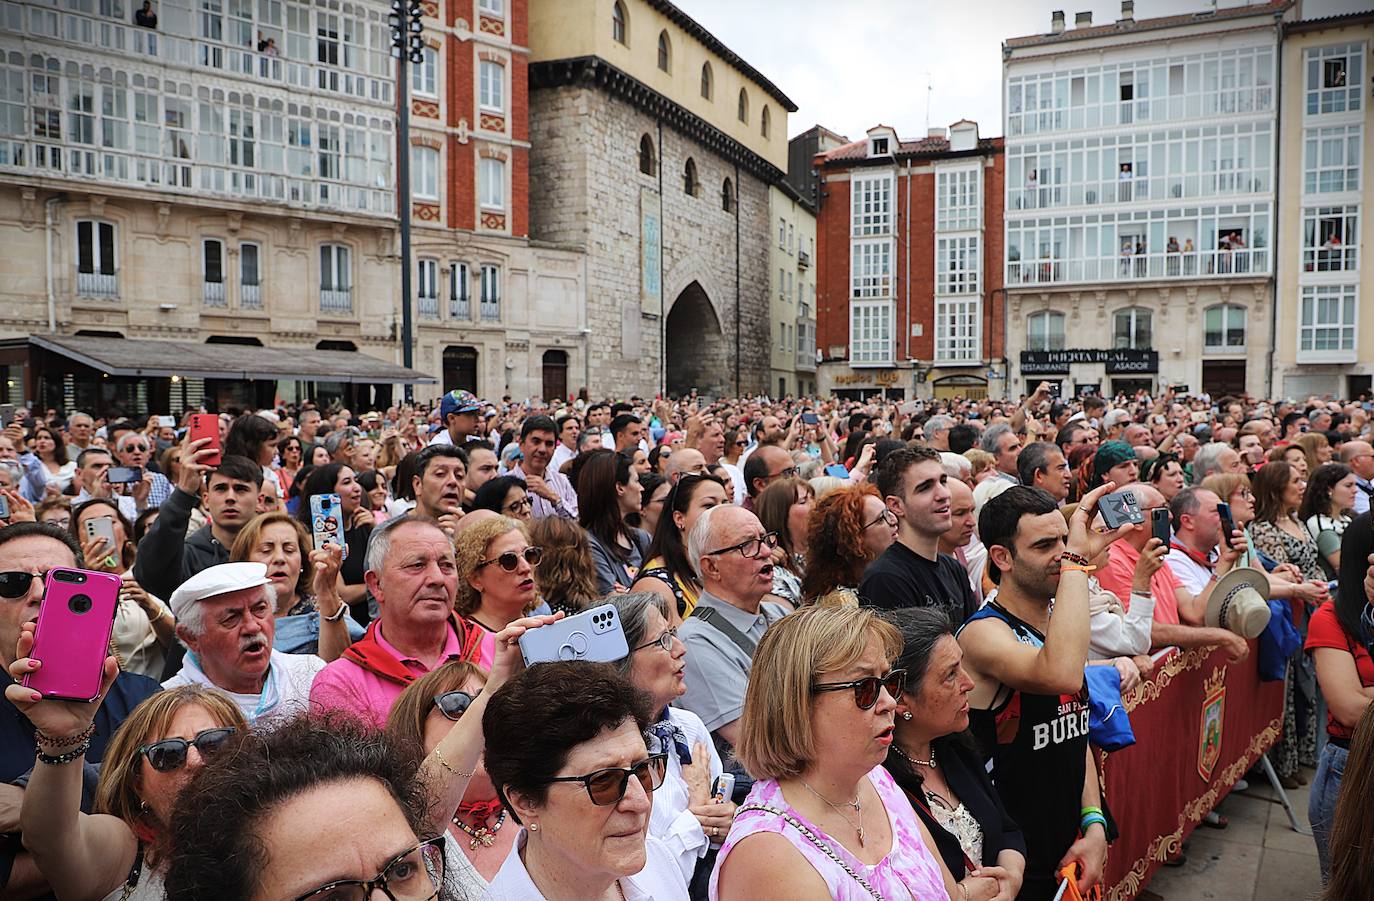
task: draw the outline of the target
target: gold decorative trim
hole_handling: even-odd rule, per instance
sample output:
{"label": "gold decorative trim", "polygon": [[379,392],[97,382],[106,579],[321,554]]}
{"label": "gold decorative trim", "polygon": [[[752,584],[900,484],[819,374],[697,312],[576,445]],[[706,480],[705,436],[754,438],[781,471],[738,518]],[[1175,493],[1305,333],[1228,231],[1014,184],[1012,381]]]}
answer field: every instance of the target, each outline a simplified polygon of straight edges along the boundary
{"label": "gold decorative trim", "polygon": [[1164,662],[1148,680],[1144,680],[1123,697],[1123,703],[1128,713],[1145,703],[1159,698],[1163,690],[1181,673],[1201,668],[1216,650],[1212,647],[1197,647],[1175,654],[1168,658]]}

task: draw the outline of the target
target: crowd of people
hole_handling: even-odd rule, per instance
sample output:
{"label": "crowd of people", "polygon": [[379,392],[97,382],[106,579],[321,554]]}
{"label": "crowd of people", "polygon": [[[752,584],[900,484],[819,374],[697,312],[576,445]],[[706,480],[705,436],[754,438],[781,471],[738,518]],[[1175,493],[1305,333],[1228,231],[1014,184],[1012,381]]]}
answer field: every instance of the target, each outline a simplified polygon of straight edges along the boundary
{"label": "crowd of people", "polygon": [[[1309,814],[1330,899],[1369,897],[1374,881],[1361,850],[1373,758],[1374,641],[1373,403],[1180,396],[1057,399],[1045,384],[1021,401],[872,402],[797,398],[488,402],[456,389],[434,403],[355,413],[305,404],[219,415],[219,438],[193,438],[187,418],[18,411],[0,434],[0,661],[5,669],[0,735],[0,887],[7,897],[77,899],[468,899],[1053,899],[1066,878],[1085,894],[1100,883],[1116,826],[1089,736],[1090,684],[1133,690],[1167,648],[1220,648],[1232,664],[1253,666],[1254,636],[1227,614],[1218,584],[1240,569],[1305,640],[1284,664],[1284,731],[1268,756],[1285,787],[1313,780]],[[44,666],[34,630],[53,568],[107,572],[121,583],[100,695],[90,702],[46,698],[21,683]],[[613,662],[524,663],[520,637],[602,604],[614,605],[628,652]],[[1129,490],[1145,520],[1119,524],[1104,515],[1103,498]],[[337,501],[338,539],[316,545],[315,498]],[[1154,511],[1167,511],[1168,541],[1151,530]]]}

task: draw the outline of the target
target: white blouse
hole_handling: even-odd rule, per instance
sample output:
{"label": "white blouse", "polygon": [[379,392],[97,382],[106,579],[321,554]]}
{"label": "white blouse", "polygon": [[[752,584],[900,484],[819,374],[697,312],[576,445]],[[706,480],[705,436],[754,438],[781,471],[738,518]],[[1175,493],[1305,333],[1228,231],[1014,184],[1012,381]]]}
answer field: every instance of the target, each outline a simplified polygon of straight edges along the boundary
{"label": "white blouse", "polygon": [[[646,864],[639,873],[619,879],[626,901],[688,901],[687,889],[679,868],[671,853],[656,839],[650,835],[646,837]],[[527,872],[522,856],[529,834],[521,828],[503,865],[490,884],[484,901],[547,901],[535,885]]]}

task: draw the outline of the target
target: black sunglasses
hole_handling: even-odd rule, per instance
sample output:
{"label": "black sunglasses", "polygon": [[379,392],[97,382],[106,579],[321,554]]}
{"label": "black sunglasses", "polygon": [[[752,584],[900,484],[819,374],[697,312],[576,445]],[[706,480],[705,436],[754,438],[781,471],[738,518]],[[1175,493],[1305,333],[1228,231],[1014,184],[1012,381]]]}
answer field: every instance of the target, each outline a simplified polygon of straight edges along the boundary
{"label": "black sunglasses", "polygon": [[366,901],[379,889],[392,901],[428,901],[437,897],[444,880],[445,860],[443,850],[445,839],[441,836],[424,841],[389,861],[372,880],[341,880],[327,884],[297,897],[294,901]]}
{"label": "black sunglasses", "polygon": [[448,719],[456,721],[465,713],[481,691],[470,694],[464,691],[454,690],[434,696],[434,704]]}
{"label": "black sunglasses", "polygon": [[584,785],[592,802],[598,806],[608,806],[618,803],[625,795],[630,777],[636,777],[646,792],[651,793],[662,785],[666,769],[667,754],[655,754],[629,768],[617,767],[601,769],[587,775],[549,778],[546,782],[579,782]]}
{"label": "black sunglasses", "polygon": [[0,573],[0,597],[13,600],[21,598],[28,594],[33,580],[39,576],[33,573],[17,571],[5,571]]}
{"label": "black sunglasses", "polygon": [[811,685],[813,693],[817,693],[853,689],[856,705],[861,709],[867,710],[874,707],[880,695],[880,689],[886,689],[891,698],[896,699],[904,689],[906,674],[905,669],[896,669],[881,677],[872,676],[850,682],[838,683],[819,683]]}
{"label": "black sunglasses", "polygon": [[237,730],[233,727],[220,727],[202,731],[189,741],[181,738],[172,738],[145,745],[137,749],[137,753],[147,757],[149,764],[160,773],[182,768],[186,763],[190,747],[194,745],[203,758],[221,749]]}
{"label": "black sunglasses", "polygon": [[475,570],[483,568],[496,562],[505,572],[516,572],[521,557],[532,566],[537,566],[542,558],[543,549],[539,547],[527,547],[522,553],[506,552],[494,558],[481,561],[476,565]]}

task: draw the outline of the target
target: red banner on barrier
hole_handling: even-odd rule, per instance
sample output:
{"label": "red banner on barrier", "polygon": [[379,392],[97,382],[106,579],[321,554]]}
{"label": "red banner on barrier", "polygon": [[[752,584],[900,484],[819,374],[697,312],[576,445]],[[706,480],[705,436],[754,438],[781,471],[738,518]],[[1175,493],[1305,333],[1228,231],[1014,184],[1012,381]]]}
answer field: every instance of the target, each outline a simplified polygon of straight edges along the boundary
{"label": "red banner on barrier", "polygon": [[1099,759],[1109,806],[1122,834],[1110,851],[1104,879],[1105,901],[1126,901],[1135,897],[1158,867],[1179,852],[1183,841],[1202,819],[1277,739],[1282,727],[1283,683],[1259,680],[1255,641],[1250,658],[1232,667],[1221,650],[1201,649],[1173,653],[1156,662],[1155,674],[1124,697],[1137,744]]}

